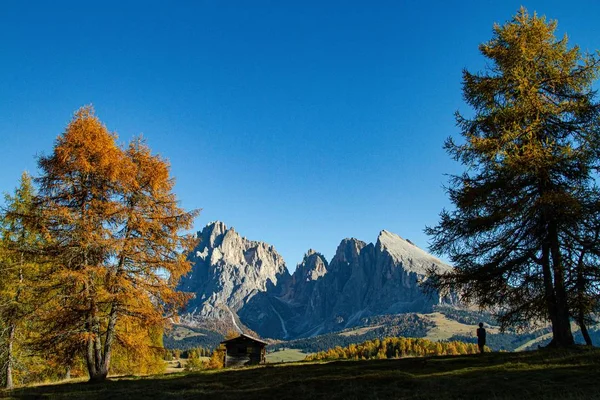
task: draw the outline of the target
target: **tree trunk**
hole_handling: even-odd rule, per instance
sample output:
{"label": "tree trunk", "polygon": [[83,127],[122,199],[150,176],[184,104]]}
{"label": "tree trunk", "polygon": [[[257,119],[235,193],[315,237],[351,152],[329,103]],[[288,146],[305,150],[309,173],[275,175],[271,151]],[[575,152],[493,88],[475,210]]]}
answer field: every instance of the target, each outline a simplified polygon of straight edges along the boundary
{"label": "tree trunk", "polygon": [[86,325],[86,329],[88,336],[86,340],[86,351],[85,355],[86,363],[90,379],[90,382],[94,380],[98,372],[96,366],[94,347],[93,327],[91,311],[87,318]]}
{"label": "tree trunk", "polygon": [[[94,348],[93,339],[90,335],[87,340],[86,355],[86,363],[88,370],[89,375],[90,377],[90,381],[97,373],[96,366],[94,354]],[[88,334],[91,335],[91,332],[88,331]]]}
{"label": "tree trunk", "polygon": [[[119,310],[119,305],[114,298],[109,315],[105,341],[104,346],[104,354],[102,366],[102,370],[107,374],[110,366],[112,351],[112,346],[115,336]],[[115,280],[122,274],[125,257],[122,253],[117,266]],[[126,228],[125,238],[128,238],[130,233],[129,226],[128,224]],[[112,294],[114,295],[116,291],[112,290]]]}
{"label": "tree trunk", "polygon": [[574,345],[574,340],[571,329],[570,318],[567,295],[564,280],[564,268],[560,251],[556,223],[552,222],[549,227],[549,233],[550,237],[552,261],[554,280],[554,287],[556,311],[556,329],[554,332],[553,342],[556,347],[564,347]]}
{"label": "tree trunk", "polygon": [[94,343],[95,363],[97,372],[101,373],[103,365],[102,359],[103,361],[102,346],[100,332],[100,322],[98,317],[94,315],[93,323],[94,329],[93,328],[94,336]]}
{"label": "tree trunk", "polygon": [[100,323],[99,319],[97,315],[97,307],[95,303],[93,305],[94,314],[92,318],[93,324],[93,348],[95,371],[94,375],[90,374],[90,382],[100,382],[105,380],[108,374],[107,370],[104,366],[102,349],[102,345],[100,333]]}
{"label": "tree trunk", "polygon": [[[577,280],[576,284],[577,288],[577,324],[579,325],[580,329],[585,341],[586,345],[593,346],[592,340],[590,336],[585,322],[584,299],[585,292],[585,288],[584,267],[585,269],[584,258],[587,250],[585,246],[581,252],[577,265]],[[596,242],[598,238],[598,235],[596,235],[594,242]]]}
{"label": "tree trunk", "polygon": [[94,338],[88,346],[88,353],[90,352],[89,348],[91,347],[91,352],[93,359],[92,361],[93,369],[92,371],[89,371],[89,382],[91,383],[102,382],[106,380],[108,373],[108,371],[103,368],[102,360],[97,358],[98,354],[97,350],[96,352],[97,341]]}
{"label": "tree trunk", "polygon": [[95,374],[94,375],[90,375],[90,378],[88,382],[92,383],[96,383],[103,382],[106,380],[107,376],[107,371],[97,370]]}
{"label": "tree trunk", "polygon": [[[85,355],[86,363],[88,370],[90,381],[95,377],[97,373],[94,350],[93,326],[92,313],[93,305],[90,300],[90,309],[89,309],[85,326],[87,334],[86,343],[86,351]],[[85,286],[85,290],[88,297],[91,297],[88,285],[86,282]],[[87,256],[84,252],[84,264],[87,264]]]}
{"label": "tree trunk", "polygon": [[584,320],[583,315],[581,315],[579,320],[578,321],[578,325],[580,326],[581,332],[584,338],[586,345],[591,346],[593,346],[593,343],[588,331]]}
{"label": "tree trunk", "polygon": [[545,298],[548,316],[551,322],[553,338],[550,345],[554,345],[554,339],[557,335],[556,331],[557,323],[556,307],[554,291],[552,283],[552,274],[550,266],[550,247],[546,241],[542,245],[542,256],[541,261],[545,294]]}
{"label": "tree trunk", "polygon": [[588,331],[585,323],[585,319],[583,311],[580,310],[578,315],[577,322],[581,330],[582,335],[585,341],[586,345],[591,346],[593,346],[593,343]]}
{"label": "tree trunk", "polygon": [[90,379],[89,382],[101,382],[107,379],[112,351],[112,344],[114,340],[117,317],[117,306],[113,305],[109,319],[104,347],[102,347],[102,342],[100,334],[100,323],[99,318],[95,315],[96,307],[92,302],[92,308],[95,312],[89,316],[89,320],[92,321],[90,325],[93,335],[89,338],[86,357]]}
{"label": "tree trunk", "polygon": [[107,328],[105,344],[104,345],[104,349],[103,370],[108,372],[112,353],[112,344],[114,340],[115,335],[116,325],[118,314],[118,304],[113,303],[109,316],[109,320]]}
{"label": "tree trunk", "polygon": [[16,327],[14,323],[10,325],[9,334],[7,348],[6,375],[6,380],[5,389],[12,389],[14,386],[12,374],[13,354],[13,344],[15,333]]}
{"label": "tree trunk", "polygon": [[[9,330],[9,334],[7,346],[6,376],[6,383],[5,388],[12,389],[14,385],[12,374],[13,364],[13,346],[16,330],[16,325],[17,315],[13,315],[10,324]],[[19,304],[20,300],[23,282],[24,278],[23,274],[24,254],[21,252],[20,257],[21,259],[19,269],[19,282],[14,299],[15,303]]]}

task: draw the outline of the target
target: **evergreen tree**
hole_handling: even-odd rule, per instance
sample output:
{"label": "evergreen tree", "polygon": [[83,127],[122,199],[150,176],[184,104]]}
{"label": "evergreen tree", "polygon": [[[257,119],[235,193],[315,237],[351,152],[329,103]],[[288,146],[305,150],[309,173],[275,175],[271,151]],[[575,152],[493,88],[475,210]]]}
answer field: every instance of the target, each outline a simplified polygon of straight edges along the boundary
{"label": "evergreen tree", "polygon": [[465,300],[474,302],[483,308],[499,310],[502,326],[525,325],[532,320],[548,320],[552,323],[553,345],[564,346],[574,343],[569,321],[570,314],[568,277],[573,266],[564,259],[568,249],[565,235],[575,233],[579,224],[589,216],[587,204],[591,192],[595,192],[593,172],[598,168],[599,142],[599,106],[594,100],[593,82],[599,71],[598,57],[582,55],[578,47],[568,47],[567,37],[558,40],[554,34],[557,24],[536,15],[530,16],[523,7],[511,21],[502,26],[496,25],[492,39],[480,46],[480,51],[490,62],[484,73],[463,72],[463,91],[465,100],[476,111],[470,119],[457,113],[457,122],[464,140],[457,144],[449,138],[445,146],[450,155],[468,168],[462,175],[452,177],[448,192],[455,209],[442,211],[440,224],[425,231],[433,237],[431,250],[438,254],[449,254],[456,271],[429,280],[429,286],[440,290],[459,289]]}
{"label": "evergreen tree", "polygon": [[26,218],[34,217],[35,213],[33,204],[34,190],[31,178],[28,174],[24,173],[21,178],[20,186],[16,190],[14,196],[6,195],[5,200],[5,208],[0,221],[0,314],[2,342],[0,348],[1,369],[5,388],[13,388],[13,373],[15,361],[15,343],[20,332],[37,305],[41,303],[40,299],[35,297],[33,293],[34,280],[38,270],[33,260],[33,254],[40,237],[27,227]]}

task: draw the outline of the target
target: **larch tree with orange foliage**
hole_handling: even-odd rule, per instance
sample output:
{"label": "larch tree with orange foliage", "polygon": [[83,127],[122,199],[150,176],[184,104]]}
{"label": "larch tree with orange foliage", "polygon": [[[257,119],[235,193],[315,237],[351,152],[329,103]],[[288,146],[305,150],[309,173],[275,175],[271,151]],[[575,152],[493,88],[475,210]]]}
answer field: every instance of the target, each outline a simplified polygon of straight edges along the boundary
{"label": "larch tree with orange foliage", "polygon": [[125,150],[118,145],[116,135],[109,132],[94,114],[92,107],[85,107],[77,111],[64,133],[58,137],[53,153],[38,160],[43,175],[38,178],[39,194],[36,202],[40,210],[39,228],[52,244],[43,251],[53,259],[45,289],[53,294],[52,307],[46,307],[41,316],[45,330],[39,345],[68,354],[83,354],[91,381],[101,381],[107,377],[114,345],[134,348],[138,353],[148,341],[131,339],[140,335],[131,335],[125,327],[151,330],[164,327],[169,315],[185,304],[186,296],[176,291],[177,281],[191,268],[186,256],[196,240],[179,232],[190,228],[197,211],[186,212],[178,206],[167,161],[152,153],[141,139],[136,139]]}

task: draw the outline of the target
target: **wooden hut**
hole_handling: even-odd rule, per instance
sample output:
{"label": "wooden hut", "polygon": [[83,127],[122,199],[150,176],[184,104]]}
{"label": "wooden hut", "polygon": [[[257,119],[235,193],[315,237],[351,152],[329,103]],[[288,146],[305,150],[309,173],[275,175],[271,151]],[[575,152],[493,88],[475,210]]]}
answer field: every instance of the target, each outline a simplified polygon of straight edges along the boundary
{"label": "wooden hut", "polygon": [[265,362],[266,352],[266,347],[267,343],[265,342],[242,333],[240,336],[221,342],[226,348],[224,363],[225,367],[252,365],[261,364]]}

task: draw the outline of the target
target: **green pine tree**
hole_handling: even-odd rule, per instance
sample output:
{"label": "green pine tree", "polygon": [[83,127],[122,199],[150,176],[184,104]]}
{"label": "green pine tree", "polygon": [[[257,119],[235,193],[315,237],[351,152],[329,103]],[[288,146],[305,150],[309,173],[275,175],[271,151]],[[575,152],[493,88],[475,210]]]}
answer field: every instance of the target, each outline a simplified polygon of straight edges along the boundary
{"label": "green pine tree", "polygon": [[595,192],[593,173],[598,164],[599,144],[599,108],[592,85],[599,72],[599,59],[591,55],[583,55],[578,47],[569,47],[567,37],[555,38],[557,23],[535,15],[529,15],[523,7],[512,20],[501,26],[496,24],[492,39],[479,47],[489,64],[484,72],[473,74],[467,71],[463,72],[463,91],[465,100],[475,111],[471,118],[456,113],[463,140],[458,143],[449,138],[445,146],[450,155],[468,168],[462,175],[452,177],[448,191],[455,210],[442,211],[439,225],[425,229],[433,238],[431,250],[438,254],[448,254],[456,267],[454,272],[430,280],[429,286],[439,290],[458,289],[465,298],[484,308],[501,309],[499,317],[503,327],[528,324],[532,320],[548,320],[552,323],[553,345],[564,346],[574,343],[569,321],[572,308],[569,304],[570,290],[568,276],[575,271],[567,258],[568,242],[565,237],[574,234],[583,220],[588,217],[590,192]]}
{"label": "green pine tree", "polygon": [[15,196],[5,195],[5,207],[0,218],[0,315],[2,339],[0,351],[1,368],[4,386],[11,389],[14,385],[13,374],[16,357],[15,346],[17,340],[29,317],[40,302],[33,293],[33,288],[37,267],[33,261],[33,256],[39,237],[31,229],[26,219],[35,217],[33,201],[34,190],[31,178],[28,174],[24,173],[21,178],[20,185],[15,191]]}

